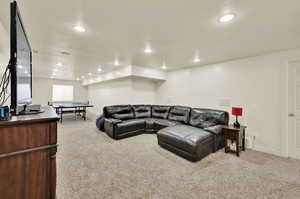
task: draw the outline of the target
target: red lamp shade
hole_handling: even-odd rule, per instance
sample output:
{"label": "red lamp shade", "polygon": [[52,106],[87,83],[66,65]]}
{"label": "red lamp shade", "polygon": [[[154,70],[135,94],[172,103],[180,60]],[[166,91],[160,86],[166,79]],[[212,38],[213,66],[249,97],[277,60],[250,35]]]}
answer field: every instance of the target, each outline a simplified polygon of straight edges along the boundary
{"label": "red lamp shade", "polygon": [[243,112],[243,108],[233,107],[232,110],[232,115],[237,116],[242,116]]}

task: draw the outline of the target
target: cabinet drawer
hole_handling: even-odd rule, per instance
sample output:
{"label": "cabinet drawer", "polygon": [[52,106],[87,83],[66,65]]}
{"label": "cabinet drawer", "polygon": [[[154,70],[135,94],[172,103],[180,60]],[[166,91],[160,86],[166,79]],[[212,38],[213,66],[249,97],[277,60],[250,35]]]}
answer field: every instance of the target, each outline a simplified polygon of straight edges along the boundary
{"label": "cabinet drawer", "polygon": [[50,144],[50,127],[49,123],[37,123],[39,124],[21,125],[17,126],[0,128],[0,154],[5,153],[13,152],[17,151],[45,145]]}
{"label": "cabinet drawer", "polygon": [[239,136],[239,131],[235,131],[224,129],[226,130],[222,130],[224,131],[224,135],[228,138],[235,139]]}

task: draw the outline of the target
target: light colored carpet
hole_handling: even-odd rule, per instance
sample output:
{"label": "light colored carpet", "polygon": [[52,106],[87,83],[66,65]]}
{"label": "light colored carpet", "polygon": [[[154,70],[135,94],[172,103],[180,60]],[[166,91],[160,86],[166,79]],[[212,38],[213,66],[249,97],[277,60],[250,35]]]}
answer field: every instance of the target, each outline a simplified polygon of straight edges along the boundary
{"label": "light colored carpet", "polygon": [[59,148],[57,156],[58,172],[58,178],[57,193],[58,199],[159,199],[260,199],[300,199],[300,160],[288,159],[250,150],[242,153],[240,158],[230,154],[225,154],[222,150],[196,163],[192,163],[160,147],[157,143],[156,135],[145,134],[117,141],[113,140],[95,128],[94,121],[75,121],[67,119],[58,129],[59,137]]}

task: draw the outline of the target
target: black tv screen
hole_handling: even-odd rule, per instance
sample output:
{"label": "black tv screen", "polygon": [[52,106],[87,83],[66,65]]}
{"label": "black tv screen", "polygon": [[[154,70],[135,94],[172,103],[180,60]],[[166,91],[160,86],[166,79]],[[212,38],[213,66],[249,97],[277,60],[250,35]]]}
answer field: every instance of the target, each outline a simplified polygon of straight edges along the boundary
{"label": "black tv screen", "polygon": [[26,34],[25,30],[19,10],[16,2],[12,2],[11,5],[11,62],[10,66],[11,72],[11,109],[14,114],[18,115],[24,109],[24,105],[32,104],[32,52],[30,44]]}

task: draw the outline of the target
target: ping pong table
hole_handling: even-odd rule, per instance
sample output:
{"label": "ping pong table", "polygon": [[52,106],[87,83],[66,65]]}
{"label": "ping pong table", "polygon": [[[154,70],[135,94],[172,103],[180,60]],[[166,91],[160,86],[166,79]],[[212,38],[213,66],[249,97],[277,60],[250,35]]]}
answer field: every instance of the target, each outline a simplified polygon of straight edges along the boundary
{"label": "ping pong table", "polygon": [[85,121],[86,119],[86,109],[90,107],[92,107],[94,106],[88,103],[74,102],[48,102],[48,105],[53,107],[56,111],[56,112],[60,117],[60,122],[62,123],[64,114],[68,114],[72,113],[75,114],[75,119],[77,119],[77,116],[81,116]]}

